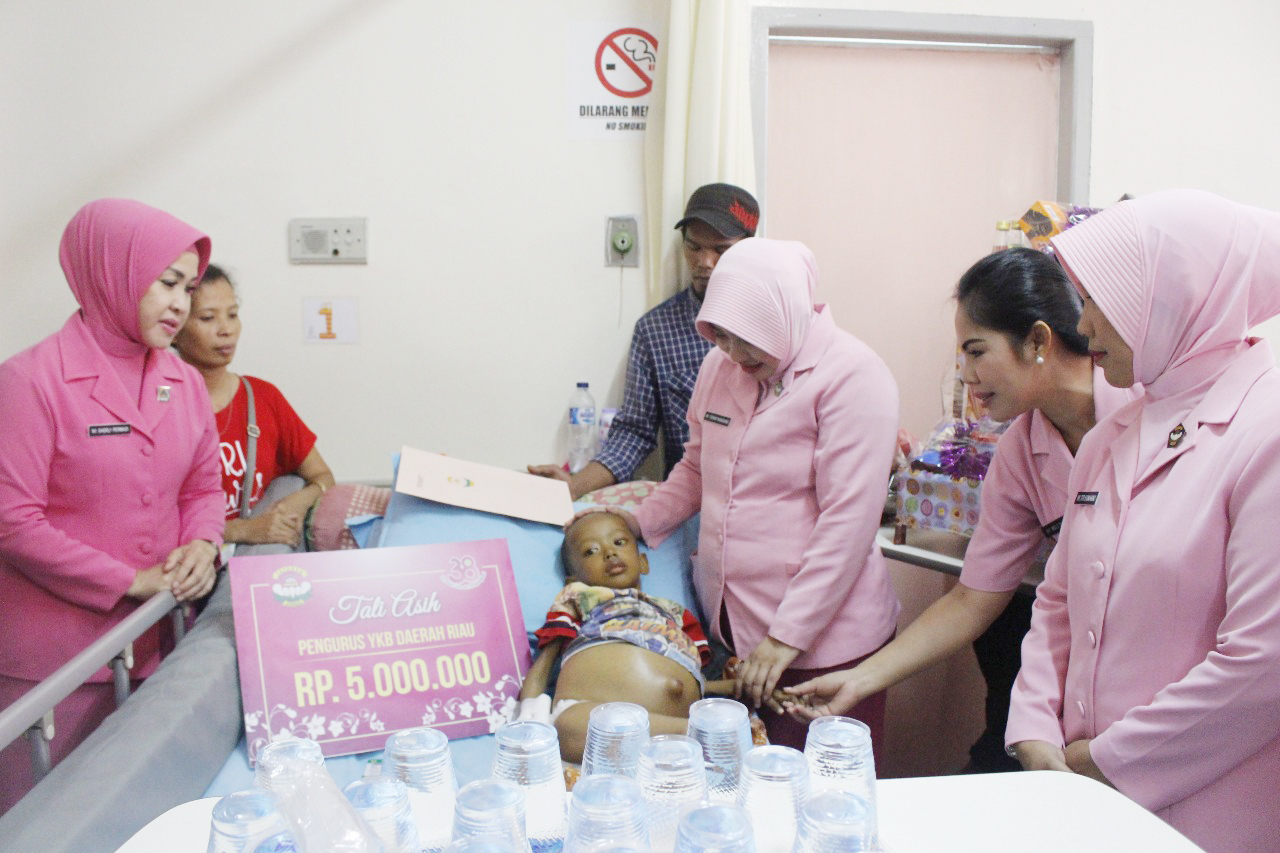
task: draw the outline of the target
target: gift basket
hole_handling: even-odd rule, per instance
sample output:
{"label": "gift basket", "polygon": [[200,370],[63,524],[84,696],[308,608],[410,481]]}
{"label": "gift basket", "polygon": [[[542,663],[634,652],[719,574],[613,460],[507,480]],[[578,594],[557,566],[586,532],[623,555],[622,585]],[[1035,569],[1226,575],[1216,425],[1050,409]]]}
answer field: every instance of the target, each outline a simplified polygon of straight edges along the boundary
{"label": "gift basket", "polygon": [[993,421],[967,391],[960,379],[960,356],[958,352],[953,379],[947,383],[950,387],[949,413],[937,425],[919,450],[897,474],[895,485],[897,539],[902,540],[907,529],[930,529],[970,536],[976,527],[980,508],[980,489],[1004,424]]}
{"label": "gift basket", "polygon": [[[980,490],[1004,424],[991,420],[961,382],[962,353],[957,351],[953,374],[944,383],[944,410],[948,414],[939,422],[918,452],[914,452],[896,472],[893,488],[896,506],[895,540],[902,544],[908,529],[933,529],[971,537],[976,528],[980,510]],[[1023,245],[1022,237],[1031,248],[1052,254],[1050,239],[1099,211],[1095,208],[1042,200],[1035,202],[1018,221],[1000,220],[996,227],[995,252]]]}

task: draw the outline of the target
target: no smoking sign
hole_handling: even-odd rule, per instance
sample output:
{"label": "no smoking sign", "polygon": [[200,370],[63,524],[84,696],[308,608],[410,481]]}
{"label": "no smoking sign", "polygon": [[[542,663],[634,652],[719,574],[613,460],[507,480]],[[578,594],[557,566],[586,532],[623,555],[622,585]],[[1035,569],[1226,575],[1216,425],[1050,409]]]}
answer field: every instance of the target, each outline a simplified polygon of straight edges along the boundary
{"label": "no smoking sign", "polygon": [[619,29],[611,33],[600,43],[595,56],[595,71],[600,83],[612,94],[625,98],[637,98],[645,96],[652,90],[654,73],[656,66],[658,45],[657,40],[649,33],[639,28],[629,27]]}

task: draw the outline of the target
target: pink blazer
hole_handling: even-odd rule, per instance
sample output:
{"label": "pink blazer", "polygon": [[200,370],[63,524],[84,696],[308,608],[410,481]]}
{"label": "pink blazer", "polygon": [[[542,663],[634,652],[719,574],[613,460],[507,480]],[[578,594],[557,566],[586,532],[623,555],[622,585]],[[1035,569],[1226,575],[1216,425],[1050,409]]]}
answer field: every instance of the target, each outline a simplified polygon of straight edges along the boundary
{"label": "pink blazer", "polygon": [[[141,408],[100,353],[79,313],[53,336],[0,364],[0,557],[0,674],[33,681],[45,677],[137,607],[125,594],[137,571],[163,561],[172,549],[195,538],[221,542],[223,520],[217,434],[206,388],[199,374],[168,351],[152,350],[143,379]],[[145,676],[158,664],[158,629],[135,642],[135,675]],[[111,672],[104,668],[92,680],[108,680]]]}
{"label": "pink blazer", "polygon": [[896,384],[884,363],[869,347],[836,327],[827,308],[821,307],[791,367],[794,377],[780,397],[757,408],[758,384],[716,348],[707,355],[699,374],[688,412],[690,435],[682,461],[635,513],[647,541],[656,546],[679,524],[701,509],[699,545],[694,561],[694,584],[712,632],[721,640],[718,613],[726,607],[737,653],[745,658],[767,635],[803,651],[793,664],[797,668],[818,668],[838,664],[872,652],[893,636],[899,605],[874,537],[883,507],[896,440],[898,404]]}
{"label": "pink blazer", "polygon": [[[1068,503],[1067,488],[1073,457],[1060,433],[1043,413],[1035,409],[1016,418],[1001,436],[982,489],[979,523],[966,550],[960,581],[970,588],[990,592],[1004,592],[1016,589],[1042,548],[1050,541],[1043,528],[1063,518]],[[1139,394],[1135,389],[1117,389],[1107,384],[1100,369],[1094,369],[1093,385],[1095,416],[1099,422]]]}
{"label": "pink blazer", "polygon": [[1090,737],[1093,760],[1122,793],[1151,809],[1208,850],[1280,850],[1280,563],[1277,559],[1277,510],[1280,506],[1280,381],[1268,344],[1255,341],[1184,419],[1185,439],[1161,450],[1143,478],[1133,479],[1137,429],[1127,430],[1141,408],[1138,402],[1123,408],[1087,435],[1069,479],[1072,497],[1063,533],[1040,587],[1012,701],[1006,741],[1040,740],[1060,745]]}

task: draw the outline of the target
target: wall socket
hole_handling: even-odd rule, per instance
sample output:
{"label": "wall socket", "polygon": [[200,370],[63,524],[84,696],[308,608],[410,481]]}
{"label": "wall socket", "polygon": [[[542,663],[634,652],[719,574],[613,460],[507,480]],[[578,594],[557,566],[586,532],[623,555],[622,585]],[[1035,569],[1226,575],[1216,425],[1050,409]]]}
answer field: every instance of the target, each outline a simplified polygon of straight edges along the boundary
{"label": "wall socket", "polygon": [[306,264],[367,264],[366,218],[314,218],[310,219],[294,219],[289,221],[289,259],[291,263]]}
{"label": "wall socket", "polygon": [[607,219],[606,248],[606,266],[617,267],[638,267],[639,263],[637,219],[633,216],[614,216]]}

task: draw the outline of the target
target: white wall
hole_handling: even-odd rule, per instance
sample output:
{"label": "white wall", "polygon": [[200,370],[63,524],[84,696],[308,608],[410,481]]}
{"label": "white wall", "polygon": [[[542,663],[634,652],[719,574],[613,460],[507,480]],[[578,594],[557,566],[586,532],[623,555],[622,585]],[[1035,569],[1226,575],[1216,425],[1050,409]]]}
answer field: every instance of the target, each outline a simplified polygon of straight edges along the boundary
{"label": "white wall", "polygon": [[[320,447],[341,479],[387,479],[387,455],[405,443],[507,467],[555,458],[556,433],[572,382],[586,378],[606,404],[619,402],[630,326],[644,308],[642,271],[602,267],[603,220],[610,214],[643,213],[640,142],[571,140],[562,111],[570,99],[565,48],[574,22],[599,21],[661,25],[665,4],[643,0],[470,0],[449,4],[416,0],[247,0],[86,3],[69,0],[7,0],[0,8],[0,248],[0,357],[6,357],[55,330],[75,306],[55,263],[61,228],[80,203],[104,195],[135,196],[173,212],[213,235],[216,257],[240,275],[246,329],[235,367],[276,381],[320,437]],[[1134,0],[1078,0],[1034,8],[1041,16],[1094,21],[1096,45],[1091,190],[1090,203],[1176,185],[1200,186],[1249,203],[1280,209],[1280,171],[1274,163],[1280,108],[1270,89],[1280,76],[1280,5],[1268,0],[1138,2]],[[285,228],[290,217],[368,216],[370,263],[364,267],[290,266],[285,255]],[[361,344],[323,349],[302,343],[300,312],[303,297],[358,297]],[[1030,6],[1014,0],[876,0],[875,10],[1028,17]],[[774,2],[779,5],[857,8],[853,2]]]}
{"label": "white wall", "polygon": [[[643,0],[430,3],[413,0],[245,0],[95,3],[18,1],[0,5],[0,146],[3,153],[0,223],[0,357],[6,357],[57,329],[75,306],[57,264],[57,243],[66,220],[85,200],[106,195],[134,196],[175,213],[213,236],[215,258],[239,275],[245,328],[234,369],[275,380],[319,437],[319,446],[340,479],[389,479],[389,454],[405,444],[511,467],[554,459],[557,429],[575,380],[588,380],[602,401],[619,401],[631,326],[644,307],[642,270],[603,267],[605,219],[610,214],[642,214],[642,140],[582,141],[568,138],[569,72],[564,51],[576,22],[658,23]],[[286,226],[291,217],[367,216],[370,258],[368,266],[300,266],[287,263]],[[302,343],[302,298],[358,297],[361,343],[326,347]]]}

